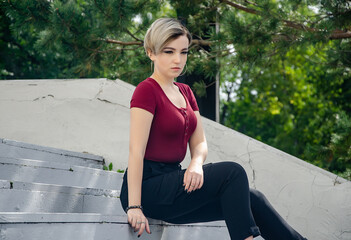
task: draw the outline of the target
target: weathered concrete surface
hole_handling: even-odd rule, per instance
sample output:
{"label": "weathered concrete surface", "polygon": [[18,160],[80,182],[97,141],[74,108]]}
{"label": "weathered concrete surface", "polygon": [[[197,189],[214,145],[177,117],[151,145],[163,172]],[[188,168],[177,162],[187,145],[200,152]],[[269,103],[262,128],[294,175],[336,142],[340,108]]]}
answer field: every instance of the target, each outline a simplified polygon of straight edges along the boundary
{"label": "weathered concrete surface", "polygon": [[[85,79],[83,80],[40,80],[0,81],[0,137],[75,151],[86,152],[103,156],[107,162],[113,162],[115,167],[123,169],[127,166],[129,123],[129,100],[133,91],[134,87],[121,81],[110,81],[103,79]],[[208,162],[229,161],[236,161],[242,164],[248,173],[251,186],[262,191],[281,214],[290,224],[309,239],[342,240],[351,239],[351,183],[334,175],[248,137],[211,121],[203,118],[209,149]],[[187,157],[182,166],[187,166],[190,157]]]}
{"label": "weathered concrete surface", "polygon": [[[127,219],[118,198],[120,190],[96,189],[81,187],[63,186],[57,185],[32,183],[34,175],[38,175],[30,168],[51,169],[51,178],[41,172],[40,181],[50,184],[53,178],[60,182],[65,180],[59,178],[67,178],[61,170],[66,170],[70,167],[75,171],[69,171],[77,177],[90,173],[100,173],[99,178],[104,178],[105,174],[120,177],[114,179],[120,187],[122,174],[66,164],[24,159],[0,158],[0,164],[2,163],[0,170],[0,178],[7,176],[10,180],[0,180],[0,226],[0,239],[8,240],[19,239],[25,235],[25,239],[48,240],[47,236],[43,234],[48,230],[56,232],[64,231],[68,238],[74,237],[81,239],[86,235],[75,231],[76,228],[84,230],[89,225],[93,230],[89,236],[94,236],[94,240],[109,239],[117,235],[124,239],[136,239],[127,223]],[[189,236],[193,239],[203,239],[207,236],[219,236],[223,239],[229,239],[227,230],[223,221],[219,221],[199,224],[175,225],[165,223],[157,220],[149,219],[152,229],[156,227],[156,232],[161,234],[145,235],[143,239],[163,240],[161,239],[183,240]],[[107,224],[116,224],[117,232],[110,236],[94,230],[97,224]],[[14,181],[18,174],[24,176],[24,182]],[[22,167],[21,169],[7,168],[7,164]],[[49,239],[56,239],[57,234],[49,235]],[[87,186],[91,183],[83,181],[82,186]],[[97,213],[106,215],[87,214],[85,213]],[[71,213],[83,213],[80,215]]]}
{"label": "weathered concrete surface", "polygon": [[82,80],[32,80],[0,81],[0,137],[46,146],[80,152],[93,153],[103,157],[109,162],[113,162],[121,168],[126,166],[128,152],[129,118],[129,111],[127,107],[134,87],[122,81],[108,81],[104,79],[86,79]]}
{"label": "weathered concrete surface", "polygon": [[[149,220],[152,235],[145,233],[139,238],[137,238],[137,233],[134,233],[125,220],[125,217],[108,215],[94,214],[89,214],[37,213],[0,213],[0,233],[1,239],[32,240],[43,239],[43,233],[45,233],[45,240],[70,240],[74,239],[95,240],[130,240],[134,239],[157,240],[168,240],[211,239],[229,240],[230,238],[225,226],[221,225],[207,224],[202,225],[206,227],[201,227],[197,224],[177,225],[167,224],[166,229],[161,221]],[[257,240],[262,240],[261,236],[254,239]]]}
{"label": "weathered concrete surface", "polygon": [[51,162],[66,163],[73,164],[81,166],[90,166],[96,168],[102,168],[102,164],[104,163],[104,159],[102,157],[90,154],[62,150],[55,148],[45,147],[37,145],[21,142],[0,138],[0,149],[1,157],[24,158],[39,160],[43,160]]}
{"label": "weathered concrete surface", "polygon": [[132,240],[140,239],[149,240],[162,239],[163,227],[159,222],[151,222],[150,226],[153,235],[143,234],[139,239],[136,235],[125,221],[125,217],[109,215],[93,214],[77,214],[71,213],[67,214],[59,213],[0,213],[0,239],[13,240],[70,240],[74,239],[81,240]]}
{"label": "weathered concrete surface", "polygon": [[119,198],[120,192],[119,190],[112,190],[88,188],[82,188],[76,187],[34,183],[0,180],[0,208],[0,212],[29,212],[33,213],[38,212],[63,213],[97,213],[124,216],[125,214],[121,206]]}
{"label": "weathered concrete surface", "polygon": [[[163,223],[163,222],[151,219],[149,222],[152,235],[145,233],[139,238],[137,236],[125,221],[125,217],[111,215],[107,215],[86,213],[81,214],[67,213],[0,213],[0,239],[33,240],[43,239],[43,233],[45,233],[45,240],[66,240],[79,239],[90,240],[130,240],[134,239],[157,240],[170,240],[211,239],[230,240],[228,232],[225,225],[209,223],[210,224],[203,223],[201,227],[197,224],[176,225]],[[263,237],[256,237],[255,240],[263,240]]]}
{"label": "weathered concrete surface", "polygon": [[0,157],[0,179],[6,180],[28,182],[42,183],[51,184],[82,187],[110,189],[114,190],[121,188],[123,174],[112,171],[107,171],[99,169],[52,162],[33,160],[8,158]]}

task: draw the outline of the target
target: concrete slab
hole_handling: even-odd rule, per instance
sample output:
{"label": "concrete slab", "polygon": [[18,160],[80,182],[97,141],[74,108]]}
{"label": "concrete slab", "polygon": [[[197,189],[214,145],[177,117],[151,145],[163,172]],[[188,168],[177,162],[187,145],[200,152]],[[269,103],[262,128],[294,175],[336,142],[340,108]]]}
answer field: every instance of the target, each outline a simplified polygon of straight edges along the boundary
{"label": "concrete slab", "polygon": [[2,189],[18,190],[31,191],[35,192],[36,191],[51,192],[67,194],[86,195],[103,196],[115,198],[119,197],[120,193],[120,190],[113,190],[94,188],[77,187],[71,186],[66,186],[51,184],[34,183],[28,182],[23,182],[7,180],[0,180],[0,186],[2,186]]}
{"label": "concrete slab", "polygon": [[[40,240],[87,239],[101,240],[106,239],[119,239],[123,240],[138,239],[163,240],[186,240],[190,239],[194,240],[213,239],[229,240],[229,234],[225,226],[203,225],[203,227],[191,224],[183,225],[178,225],[164,224],[159,221],[151,220],[149,221],[152,234],[144,234],[139,238],[137,238],[137,233],[134,233],[127,223],[125,217],[107,215],[93,214],[73,214],[23,213],[0,213],[0,236],[5,240],[15,239],[18,240]],[[264,238],[258,237],[254,240],[261,240]]]}
{"label": "concrete slab", "polygon": [[[102,79],[79,79],[75,80],[39,80],[17,81],[0,81],[0,127],[1,137],[58,148],[68,149],[72,151],[87,152],[103,156],[108,163],[112,161],[116,169],[123,169],[127,166],[129,133],[129,103],[134,87],[119,80],[113,81]],[[351,183],[319,168],[302,161],[292,156],[207,119],[202,118],[209,148],[208,162],[235,161],[243,165],[248,175],[251,187],[255,188],[263,192],[282,216],[296,229],[309,239],[347,240],[351,239]],[[182,164],[185,168],[190,162],[189,153]]]}
{"label": "concrete slab", "polygon": [[54,153],[58,155],[68,156],[73,157],[82,158],[80,159],[94,160],[102,164],[104,161],[103,157],[96,155],[86,153],[82,153],[71,151],[67,151],[67,150],[49,147],[41,146],[43,145],[38,145],[22,142],[7,139],[1,138],[0,139],[0,143],[7,145],[14,146],[21,148],[36,150],[48,153]]}
{"label": "concrete slab", "polygon": [[139,238],[137,236],[122,217],[118,216],[106,216],[98,214],[56,214],[58,213],[51,214],[39,213],[41,214],[21,213],[0,213],[0,235],[2,240],[70,240],[74,239],[81,240],[117,240],[115,239],[131,240],[141,239],[148,240],[156,240],[162,239],[163,225],[150,223],[152,235],[144,234]]}
{"label": "concrete slab", "polygon": [[84,188],[47,184],[29,183],[13,181],[0,180],[0,212],[52,212],[50,213],[59,212],[71,213],[70,212],[80,213],[84,212],[89,213],[96,213],[120,215],[125,215],[119,200],[120,190],[112,190],[88,188]]}
{"label": "concrete slab", "polygon": [[46,161],[66,163],[97,168],[102,169],[103,162],[103,158],[99,157],[89,154],[85,155],[80,153],[75,153],[71,151],[67,151],[54,148],[48,148],[31,144],[24,143],[22,142],[12,141],[5,139],[0,139],[0,156],[4,157],[19,158],[25,158]]}
{"label": "concrete slab", "polygon": [[104,157],[109,162],[114,162],[116,169],[123,168],[119,162],[127,161],[128,149],[125,140],[129,133],[129,121],[125,121],[129,116],[129,100],[135,87],[120,80],[112,81],[104,79],[67,79],[65,80],[22,80],[0,81],[0,110],[1,116],[0,123],[7,123],[0,127],[1,137],[36,144],[75,151],[92,153]]}
{"label": "concrete slab", "polygon": [[107,171],[98,169],[72,165],[73,164],[64,164],[60,163],[25,159],[19,159],[3,157],[0,157],[0,179],[6,180],[28,182],[52,184],[81,187],[106,189],[115,190],[119,190],[122,183],[123,174],[112,171]]}

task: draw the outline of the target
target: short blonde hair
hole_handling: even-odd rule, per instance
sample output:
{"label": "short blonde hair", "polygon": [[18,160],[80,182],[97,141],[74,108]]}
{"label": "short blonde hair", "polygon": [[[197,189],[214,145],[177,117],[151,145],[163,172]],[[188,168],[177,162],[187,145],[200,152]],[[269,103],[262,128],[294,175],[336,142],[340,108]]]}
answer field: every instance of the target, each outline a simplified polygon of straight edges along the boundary
{"label": "short blonde hair", "polygon": [[170,18],[160,18],[153,22],[147,31],[144,40],[144,48],[147,55],[149,49],[153,54],[158,54],[163,48],[166,44],[175,39],[181,36],[185,35],[188,39],[190,44],[192,40],[191,34],[187,28],[181,24],[181,22],[176,19]]}

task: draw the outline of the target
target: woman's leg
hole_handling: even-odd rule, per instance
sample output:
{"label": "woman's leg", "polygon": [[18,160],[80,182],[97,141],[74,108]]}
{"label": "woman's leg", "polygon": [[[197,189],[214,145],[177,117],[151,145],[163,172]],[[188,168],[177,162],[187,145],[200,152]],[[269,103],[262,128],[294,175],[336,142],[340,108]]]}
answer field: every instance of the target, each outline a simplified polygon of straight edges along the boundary
{"label": "woman's leg", "polygon": [[[207,164],[203,166],[204,174],[204,183],[201,189],[188,193],[184,191],[183,180],[185,170],[182,170],[178,180],[178,190],[175,199],[171,205],[166,205],[154,204],[151,202],[143,202],[144,214],[149,217],[175,223],[179,223],[202,222],[218,220],[225,220],[231,239],[243,240],[253,235],[258,236],[259,232],[252,215],[250,207],[250,197],[247,176],[244,170],[239,164],[232,162],[222,162],[220,163]],[[148,187],[144,188],[147,192]]]}
{"label": "woman's leg", "polygon": [[[267,199],[259,192],[248,188],[248,183],[246,174],[244,170],[240,165],[233,162],[220,162],[222,163],[204,164],[204,184],[202,188],[189,194],[184,191],[183,180],[185,170],[180,171],[179,174],[173,174],[171,182],[164,182],[164,177],[156,177],[148,187],[148,181],[143,181],[142,203],[144,207],[144,212],[146,216],[156,219],[160,219],[168,222],[181,224],[221,220],[225,220],[228,228],[231,239],[238,239],[243,240],[252,235],[256,236],[260,234],[256,224],[260,227],[263,237],[268,240],[281,239],[304,239],[284,221],[269,203]],[[157,202],[165,196],[164,190],[177,189],[174,201],[168,204],[161,204]],[[127,203],[127,193],[125,193],[124,202],[121,197],[122,205]],[[154,186],[161,182],[160,186]],[[164,192],[160,196],[157,194]]]}
{"label": "woman's leg", "polygon": [[[286,240],[293,239],[295,240],[300,239],[305,239],[297,232],[278,214],[265,197],[262,193],[254,189],[250,189],[251,208],[255,221],[259,227],[262,237],[268,240],[282,239]],[[224,219],[220,202],[219,198],[213,201],[209,202],[202,207],[186,215],[179,217],[180,218],[168,219],[167,221],[171,223],[178,224],[204,222],[222,220]]]}
{"label": "woman's leg", "polygon": [[263,237],[268,240],[276,240],[280,239],[289,240],[305,239],[288,224],[277,212],[262,193],[254,189],[250,189],[251,209],[255,220],[260,229],[262,236]]}

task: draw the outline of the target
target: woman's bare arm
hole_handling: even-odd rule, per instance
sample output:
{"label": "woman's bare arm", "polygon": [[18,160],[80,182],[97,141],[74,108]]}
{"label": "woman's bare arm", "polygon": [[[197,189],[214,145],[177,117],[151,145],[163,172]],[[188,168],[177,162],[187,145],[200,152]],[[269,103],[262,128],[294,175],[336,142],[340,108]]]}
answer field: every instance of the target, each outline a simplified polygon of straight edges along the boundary
{"label": "woman's bare arm", "polygon": [[191,159],[193,162],[193,160],[203,164],[207,156],[208,149],[207,148],[207,143],[202,124],[201,117],[199,111],[194,112],[197,118],[197,126],[195,130],[190,139],[189,145],[190,147]]}
{"label": "woman's bare arm", "polygon": [[206,159],[208,150],[207,147],[207,143],[206,139],[202,125],[201,117],[199,111],[194,111],[197,118],[197,126],[194,132],[191,137],[189,142],[191,157],[191,162],[188,168],[185,173],[183,182],[184,182],[185,189],[189,192],[193,191],[202,187],[203,183],[203,176],[202,165]]}
{"label": "woman's bare arm", "polygon": [[[129,206],[137,205],[141,205],[141,194],[143,167],[143,161],[146,147],[150,131],[153,115],[149,112],[143,109],[139,108],[131,108],[130,113],[130,133],[129,148],[128,171],[127,179],[128,185],[128,194]],[[147,220],[140,209],[131,209],[127,211],[128,217],[128,221],[132,226],[135,230],[139,230],[138,236],[142,234],[145,228],[148,233],[150,233],[149,225]],[[140,224],[140,222],[145,222],[145,224]]]}

